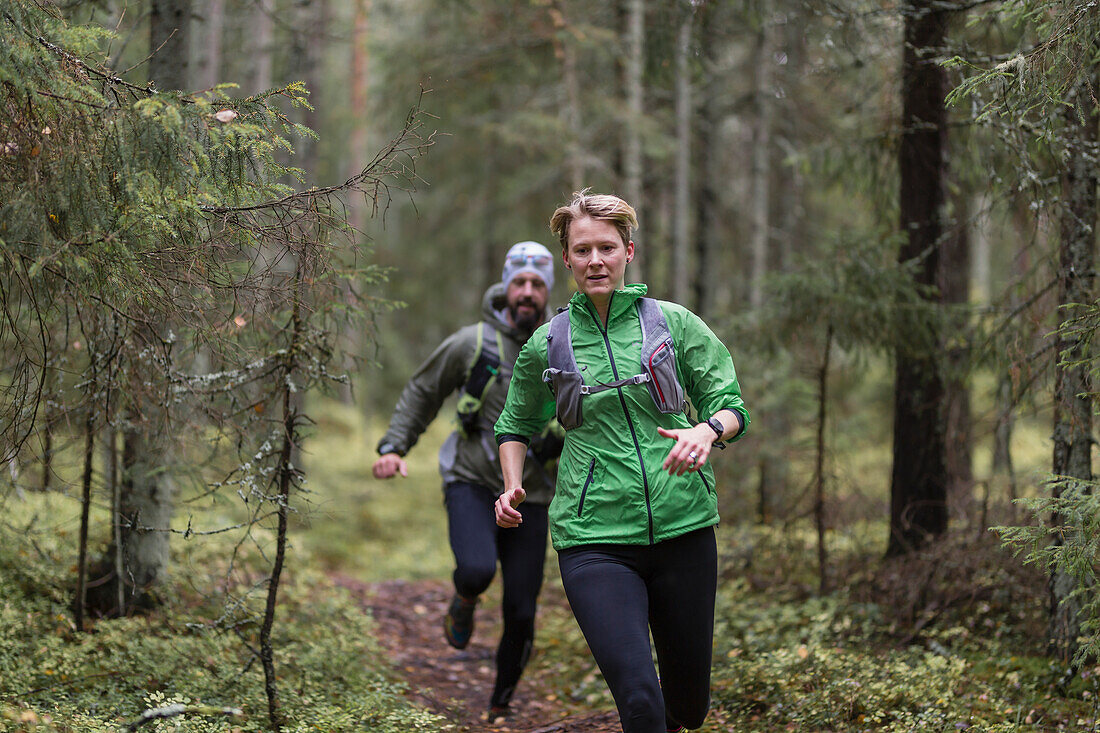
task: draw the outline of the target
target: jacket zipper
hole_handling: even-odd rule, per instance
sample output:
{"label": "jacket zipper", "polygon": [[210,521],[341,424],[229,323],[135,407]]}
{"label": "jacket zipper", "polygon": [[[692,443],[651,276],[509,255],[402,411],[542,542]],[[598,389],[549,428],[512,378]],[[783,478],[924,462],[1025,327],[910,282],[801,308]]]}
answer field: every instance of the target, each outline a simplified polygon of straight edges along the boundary
{"label": "jacket zipper", "polygon": [[590,460],[590,465],[585,483],[584,483],[580,497],[577,513],[579,519],[582,515],[587,491],[593,479],[595,462],[596,462],[594,457]]}
{"label": "jacket zipper", "polygon": [[699,475],[703,482],[708,494],[712,494],[713,492],[704,474],[700,470]]}
{"label": "jacket zipper", "polygon": [[[648,521],[648,536],[650,545],[654,544],[654,531],[652,510],[647,476],[639,441],[620,386],[616,390],[629,427],[641,470]],[[593,311],[592,314],[604,340],[609,359],[613,372],[613,376],[616,381],[620,380],[615,362],[607,330],[603,325],[597,313]],[[611,306],[615,293],[611,293],[608,304],[608,318],[610,321]],[[587,304],[591,307],[590,299]]]}

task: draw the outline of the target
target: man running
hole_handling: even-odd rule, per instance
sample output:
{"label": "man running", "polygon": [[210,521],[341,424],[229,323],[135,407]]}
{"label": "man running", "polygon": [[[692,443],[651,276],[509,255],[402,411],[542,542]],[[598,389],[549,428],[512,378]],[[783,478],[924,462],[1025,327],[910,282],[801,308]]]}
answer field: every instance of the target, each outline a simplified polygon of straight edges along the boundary
{"label": "man running", "polygon": [[503,631],[496,655],[497,676],[489,705],[490,719],[506,715],[516,686],[532,650],[537,598],[542,583],[548,524],[547,508],[553,493],[554,477],[547,467],[560,451],[560,441],[550,435],[535,441],[524,470],[524,485],[528,490],[521,531],[500,531],[495,522],[494,503],[504,489],[493,428],[507,397],[512,368],[521,347],[547,317],[546,306],[554,280],[553,257],[543,245],[528,241],[513,245],[505,258],[501,282],[493,285],[483,297],[481,322],[464,327],[447,338],[414,373],[398,400],[387,432],[381,439],[372,472],[379,480],[408,475],[404,457],[435,417],[446,397],[458,390],[458,429],[447,438],[439,454],[451,547],[457,564],[453,576],[455,592],[442,624],[446,641],[458,650],[467,647],[474,629],[474,612],[479,597],[491,584],[499,559],[503,585],[502,607]]}

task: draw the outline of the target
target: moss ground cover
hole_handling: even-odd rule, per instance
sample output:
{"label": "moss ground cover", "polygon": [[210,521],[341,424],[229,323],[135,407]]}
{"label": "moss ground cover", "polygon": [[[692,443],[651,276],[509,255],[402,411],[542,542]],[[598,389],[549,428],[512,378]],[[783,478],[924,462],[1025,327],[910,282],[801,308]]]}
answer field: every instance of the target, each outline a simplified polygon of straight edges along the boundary
{"label": "moss ground cover", "polygon": [[[832,592],[817,596],[813,534],[800,524],[764,528],[727,520],[719,529],[722,571],[715,626],[714,712],[703,730],[776,731],[1039,731],[1099,729],[1097,670],[1089,668],[1072,677],[1046,660],[1043,647],[1045,580],[999,548],[995,538],[961,530],[937,550],[892,566],[880,558],[883,525],[868,519],[831,534]],[[175,539],[172,580],[165,586],[163,607],[141,618],[97,621],[91,634],[75,633],[68,603],[75,559],[75,501],[70,495],[3,490],[0,553],[0,731],[116,731],[148,709],[179,703],[210,710],[150,723],[141,730],[196,732],[266,730],[262,674],[245,645],[256,631],[256,609],[245,591],[262,579],[269,538],[261,528],[228,572],[229,534]],[[376,483],[368,475],[380,427],[350,408],[326,404],[303,454],[309,492],[295,522],[290,572],[276,626],[276,655],[289,731],[435,731],[449,725],[405,697],[400,670],[393,670],[372,636],[373,621],[331,578],[336,573],[368,582],[395,578],[447,580],[451,568],[434,453],[447,428],[437,424],[413,452],[408,479]],[[614,707],[567,608],[551,552],[529,684],[564,715]],[[235,521],[240,508],[222,500],[211,507],[221,523]],[[240,717],[217,714],[221,708],[240,708]]]}

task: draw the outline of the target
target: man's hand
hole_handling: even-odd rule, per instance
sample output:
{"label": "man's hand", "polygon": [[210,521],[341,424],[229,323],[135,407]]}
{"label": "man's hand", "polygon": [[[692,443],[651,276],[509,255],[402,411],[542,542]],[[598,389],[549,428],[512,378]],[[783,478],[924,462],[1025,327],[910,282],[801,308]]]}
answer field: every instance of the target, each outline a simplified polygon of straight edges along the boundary
{"label": "man's hand", "polygon": [[380,479],[386,479],[391,478],[398,474],[404,477],[408,477],[408,470],[407,465],[403,458],[395,453],[388,453],[379,457],[372,466],[372,473],[375,478]]}
{"label": "man's hand", "polygon": [[497,526],[505,528],[513,528],[519,526],[523,521],[521,513],[515,508],[526,499],[526,491],[520,487],[506,491],[499,496],[494,505]]}

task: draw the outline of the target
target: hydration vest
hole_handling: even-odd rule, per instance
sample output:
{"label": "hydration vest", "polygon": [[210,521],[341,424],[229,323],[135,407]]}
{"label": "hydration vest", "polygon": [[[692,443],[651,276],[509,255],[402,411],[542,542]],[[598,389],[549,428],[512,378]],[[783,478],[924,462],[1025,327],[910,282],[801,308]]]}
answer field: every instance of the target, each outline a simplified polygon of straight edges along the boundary
{"label": "hydration vest", "polygon": [[[458,423],[457,432],[466,438],[472,438],[482,430],[478,423],[486,396],[500,374],[503,345],[500,331],[483,321],[478,333],[475,349],[466,373],[466,380],[460,391],[456,408]],[[541,433],[532,437],[528,446],[530,454],[547,470],[556,469],[556,463],[564,444],[564,432],[556,421],[552,421]],[[485,449],[491,461],[496,461],[496,446]],[[441,462],[441,466],[453,467],[453,458],[448,462]]]}
{"label": "hydration vest", "polygon": [[471,436],[479,430],[478,421],[485,397],[499,375],[503,343],[499,331],[483,321],[478,332],[474,354],[467,370],[466,381],[460,392],[456,408],[460,433],[467,437]]}
{"label": "hydration vest", "polygon": [[678,413],[685,410],[686,404],[683,388],[677,375],[674,343],[664,314],[656,300],[648,297],[639,297],[635,303],[638,312],[642,335],[641,358],[641,372],[631,377],[608,383],[585,384],[573,351],[568,307],[551,318],[548,336],[548,367],[543,374],[543,379],[550,387],[555,396],[557,421],[568,431],[583,424],[582,400],[584,396],[629,385],[645,384],[659,411],[663,413]]}

